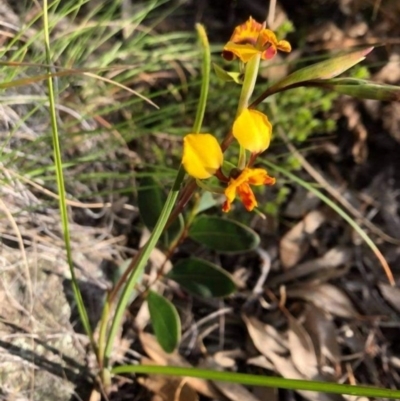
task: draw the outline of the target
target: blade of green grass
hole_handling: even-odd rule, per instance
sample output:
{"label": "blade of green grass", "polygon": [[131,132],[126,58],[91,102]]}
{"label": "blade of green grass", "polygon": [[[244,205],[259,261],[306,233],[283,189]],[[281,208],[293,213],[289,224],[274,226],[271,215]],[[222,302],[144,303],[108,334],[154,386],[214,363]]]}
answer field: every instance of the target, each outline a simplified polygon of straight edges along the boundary
{"label": "blade of green grass", "polygon": [[400,391],[388,389],[372,387],[320,382],[316,381],[300,380],[264,376],[230,372],[225,372],[194,368],[167,366],[141,365],[123,365],[114,368],[110,371],[114,374],[138,373],[145,374],[154,374],[172,376],[189,377],[193,377],[217,381],[226,381],[232,383],[239,383],[244,385],[273,387],[285,389],[312,391],[339,394],[344,394],[371,397],[380,397],[392,399],[400,399]]}
{"label": "blade of green grass", "polygon": [[[56,94],[54,90],[53,79],[50,75],[52,70],[49,67],[49,76],[47,80],[50,116],[51,122],[54,158],[59,196],[59,207],[68,263],[70,271],[73,291],[81,321],[86,332],[90,340],[93,350],[97,349],[90,324],[89,319],[77,281],[73,264],[67,207],[66,202],[66,196],[62,162],[61,150],[59,141],[55,99]],[[50,38],[49,31],[48,8],[47,0],[43,0],[43,14],[44,36],[46,59],[47,64],[51,66]]]}

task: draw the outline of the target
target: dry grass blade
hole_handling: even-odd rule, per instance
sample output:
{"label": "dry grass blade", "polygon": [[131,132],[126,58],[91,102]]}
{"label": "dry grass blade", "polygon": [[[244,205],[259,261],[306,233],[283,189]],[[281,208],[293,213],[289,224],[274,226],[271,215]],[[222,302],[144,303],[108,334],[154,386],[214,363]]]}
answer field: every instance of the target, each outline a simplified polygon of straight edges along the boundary
{"label": "dry grass blade", "polygon": [[[26,78],[18,79],[8,82],[4,82],[0,83],[0,88],[5,89],[31,85],[51,78],[64,77],[75,75],[83,75],[112,84],[126,91],[131,93],[151,105],[157,109],[159,108],[154,102],[127,86],[105,77],[103,77],[88,70],[70,69],[63,68],[61,71],[54,72],[47,74],[33,76]],[[34,66],[44,68],[56,68],[53,66],[42,64],[15,62],[1,62],[0,65],[16,67]],[[131,66],[121,66],[119,67],[111,67],[108,69],[128,70]],[[94,71],[98,71],[98,69],[91,69]]]}

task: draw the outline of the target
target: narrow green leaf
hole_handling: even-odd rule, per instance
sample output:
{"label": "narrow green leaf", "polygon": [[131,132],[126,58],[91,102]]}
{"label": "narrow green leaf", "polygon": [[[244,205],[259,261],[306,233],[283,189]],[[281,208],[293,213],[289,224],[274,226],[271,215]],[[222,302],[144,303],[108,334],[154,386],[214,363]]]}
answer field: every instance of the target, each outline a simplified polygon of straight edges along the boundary
{"label": "narrow green leaf", "polygon": [[[167,197],[161,184],[155,179],[153,175],[149,175],[142,178],[140,181],[138,192],[138,206],[140,215],[143,222],[149,230],[153,230],[157,222],[165,203]],[[165,242],[167,244],[178,234],[182,226],[182,223],[178,218],[161,237]]]}
{"label": "narrow green leaf", "polygon": [[[85,305],[75,272],[75,265],[73,261],[73,253],[71,245],[71,240],[65,183],[64,176],[62,155],[60,141],[60,134],[58,128],[58,123],[56,106],[57,94],[53,79],[50,75],[53,62],[51,56],[50,37],[49,8],[48,1],[44,0],[43,6],[44,45],[46,60],[48,67],[47,84],[49,108],[49,117],[51,125],[51,134],[52,140],[54,165],[56,173],[57,187],[59,198],[59,207],[65,250],[70,273],[73,292],[80,319],[85,331],[88,336],[93,350],[97,352],[97,344],[95,340],[91,326],[88,312]],[[32,292],[28,293],[32,298]]]}
{"label": "narrow green leaf", "polygon": [[336,78],[338,79],[333,79],[321,81],[312,81],[306,84],[309,86],[316,86],[321,88],[328,89],[343,94],[358,98],[379,100],[384,101],[400,101],[400,86],[380,84],[364,80],[351,78]]}
{"label": "narrow green leaf", "polygon": [[301,86],[310,81],[315,80],[324,80],[333,78],[341,74],[364,59],[367,54],[372,51],[373,47],[369,47],[348,54],[336,57],[308,66],[296,71],[274,84],[261,94],[253,103],[250,107],[254,107],[263,101],[267,97],[272,94],[291,88]]}
{"label": "narrow green leaf", "polygon": [[193,126],[193,133],[199,133],[201,129],[205,113],[208,95],[210,78],[210,69],[211,58],[210,47],[206,31],[202,24],[196,23],[196,29],[200,44],[202,52],[202,79],[200,95],[197,107],[195,120]]}
{"label": "narrow green leaf", "polygon": [[147,300],[150,314],[151,321],[153,326],[154,332],[159,343],[163,350],[169,353],[173,352],[180,342],[181,330],[180,318],[174,305],[164,297],[155,292],[150,290],[147,296]]}
{"label": "narrow green leaf", "polygon": [[190,259],[180,260],[167,275],[167,277],[177,282],[189,292],[194,295],[198,295],[204,297],[221,297],[228,296],[236,290],[236,287],[231,275],[220,267],[214,264],[204,260],[196,258],[188,258]]}
{"label": "narrow green leaf", "polygon": [[141,365],[124,365],[115,367],[111,370],[113,374],[136,374],[140,373],[145,374],[155,374],[186,377],[193,377],[217,381],[226,381],[230,383],[240,383],[244,385],[257,386],[263,386],[287,389],[313,391],[336,394],[344,394],[392,399],[400,399],[400,391],[391,389],[367,386],[362,386],[346,384],[341,384],[308,380],[287,379],[279,377],[260,375],[223,371],[218,371],[214,369],[203,369],[188,367]]}
{"label": "narrow green leaf", "polygon": [[215,63],[213,63],[213,65],[214,71],[217,77],[224,82],[231,82],[233,81],[238,84],[242,84],[243,82],[243,76],[241,73],[237,72],[230,72],[225,70],[221,67]]}
{"label": "narrow green leaf", "polygon": [[149,175],[144,177],[140,180],[138,191],[138,204],[139,212],[144,224],[151,230],[153,229],[160,215],[166,199],[166,196],[161,187],[160,182],[159,184],[153,176]]}
{"label": "narrow green leaf", "polygon": [[256,232],[244,225],[238,222],[219,217],[202,215],[196,218],[190,228],[188,233],[189,237],[195,240],[205,246],[213,250],[225,253],[237,253],[246,252],[254,249],[258,246],[260,239]]}

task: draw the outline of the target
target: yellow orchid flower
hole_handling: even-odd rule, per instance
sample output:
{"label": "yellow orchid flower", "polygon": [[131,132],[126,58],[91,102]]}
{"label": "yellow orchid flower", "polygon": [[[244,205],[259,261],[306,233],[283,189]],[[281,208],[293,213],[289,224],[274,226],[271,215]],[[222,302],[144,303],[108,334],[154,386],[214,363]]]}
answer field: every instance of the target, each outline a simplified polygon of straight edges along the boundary
{"label": "yellow orchid flower", "polygon": [[211,134],[206,133],[204,134],[187,134],[184,138],[182,163],[187,173],[197,179],[207,179],[214,175],[221,166],[223,162],[223,154],[217,139]]}
{"label": "yellow orchid flower", "polygon": [[246,167],[243,171],[239,172],[239,175],[235,178],[231,178],[227,187],[225,190],[226,201],[224,202],[222,210],[225,212],[229,212],[232,203],[237,195],[248,211],[251,211],[258,206],[255,196],[249,185],[261,186],[259,185],[274,185],[276,180],[268,175],[267,171],[261,168],[250,168]]}
{"label": "yellow orchid flower", "polygon": [[285,40],[280,40],[278,41],[274,32],[265,28],[251,17],[246,22],[236,27],[229,41],[224,47],[222,55],[228,61],[238,58],[245,63],[249,61],[254,55],[261,54],[261,58],[265,60],[273,58],[279,50],[286,52],[291,52],[291,44]]}
{"label": "yellow orchid flower", "polygon": [[[189,175],[199,180],[207,179],[214,175],[222,182],[227,185],[224,193],[226,197],[222,210],[228,212],[237,194],[247,210],[252,211],[257,205],[257,201],[249,185],[274,185],[275,179],[269,176],[266,170],[259,168],[251,168],[248,166],[241,170],[235,168],[230,172],[229,177],[225,177],[221,170],[223,162],[223,153],[217,140],[214,136],[208,133],[204,134],[196,134],[190,133],[184,137],[182,162],[185,169]],[[255,110],[251,110],[245,109],[234,122],[232,131],[234,136],[243,147],[256,155],[262,152],[269,146],[272,128],[267,116]],[[207,185],[201,185],[203,188]]]}
{"label": "yellow orchid flower", "polygon": [[272,132],[272,126],[268,119],[268,117],[259,111],[250,109],[245,109],[236,119],[233,125],[232,133],[242,147],[251,152],[257,154],[262,152],[268,148],[270,143]]}

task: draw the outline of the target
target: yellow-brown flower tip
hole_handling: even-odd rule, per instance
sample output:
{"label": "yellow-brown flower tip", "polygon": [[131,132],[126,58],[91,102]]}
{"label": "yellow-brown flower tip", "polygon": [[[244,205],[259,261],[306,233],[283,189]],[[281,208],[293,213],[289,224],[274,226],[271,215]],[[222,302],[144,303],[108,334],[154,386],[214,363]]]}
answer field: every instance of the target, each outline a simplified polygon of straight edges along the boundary
{"label": "yellow-brown flower tip", "polygon": [[223,154],[217,139],[211,134],[206,133],[204,134],[189,134],[184,137],[182,163],[187,173],[197,179],[206,179],[214,175],[221,166],[223,161]]}
{"label": "yellow-brown flower tip", "polygon": [[257,41],[259,33],[262,29],[262,24],[257,22],[251,16],[247,21],[242,24],[237,26],[231,36],[230,41],[240,44],[250,44],[255,45]]}
{"label": "yellow-brown flower tip", "polygon": [[274,57],[278,50],[286,52],[291,52],[291,47],[288,41],[282,40],[278,41],[275,34],[271,30],[263,28],[263,24],[256,22],[251,16],[246,22],[236,27],[228,43],[224,47],[222,55],[228,61],[238,58],[245,63],[249,61],[255,54],[261,54],[261,58],[266,60]]}
{"label": "yellow-brown flower tip", "polygon": [[241,146],[253,153],[260,153],[268,148],[271,140],[272,132],[272,126],[268,119],[268,117],[259,111],[251,109],[246,109],[235,119],[232,129],[232,133]]}
{"label": "yellow-brown flower tip", "polygon": [[231,205],[237,194],[243,204],[248,211],[252,211],[258,204],[250,185],[260,186],[261,185],[275,185],[275,178],[269,176],[266,170],[259,168],[245,168],[237,178],[232,178],[229,183],[225,191],[226,200],[223,205],[222,210],[226,212],[230,211]]}
{"label": "yellow-brown flower tip", "polygon": [[259,35],[258,42],[258,46],[262,53],[261,58],[266,60],[273,58],[276,54],[278,50],[286,52],[291,52],[291,47],[290,43],[285,40],[278,41],[274,32],[268,29],[263,29]]}

